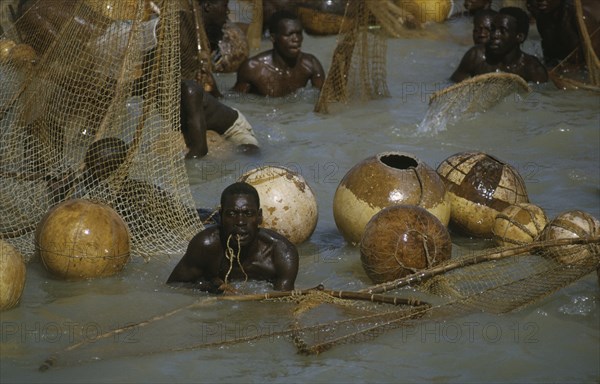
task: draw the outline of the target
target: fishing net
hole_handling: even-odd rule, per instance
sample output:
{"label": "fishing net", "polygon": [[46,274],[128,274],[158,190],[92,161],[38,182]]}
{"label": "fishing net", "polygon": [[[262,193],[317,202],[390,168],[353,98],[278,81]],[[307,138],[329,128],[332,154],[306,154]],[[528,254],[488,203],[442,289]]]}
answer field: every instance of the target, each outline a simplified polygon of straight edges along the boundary
{"label": "fishing net", "polygon": [[115,208],[128,224],[132,238],[132,254],[145,256],[181,252],[193,235],[203,228],[190,191],[184,160],[185,147],[180,130],[180,81],[182,76],[195,77],[203,56],[197,53],[198,45],[187,40],[180,45],[180,34],[198,36],[192,10],[187,1],[143,1],[80,0],[66,1],[44,0],[27,7],[17,20],[5,26],[1,38],[0,76],[3,85],[0,96],[0,237],[17,247],[29,260],[34,249],[33,234],[39,221],[51,206],[74,197],[101,201]]}
{"label": "fishing net", "polygon": [[581,76],[573,78],[568,69],[564,72],[562,71],[564,66],[573,55],[579,52],[577,48],[571,53],[549,72],[549,76],[552,81],[558,88],[565,89],[578,89],[578,88],[590,90],[596,92],[600,92],[600,61],[594,48],[593,37],[597,40],[600,30],[588,31],[585,21],[581,0],[574,1],[578,29],[584,56],[587,73],[580,74]]}
{"label": "fishing net", "polygon": [[[327,76],[314,109],[317,112],[328,113],[330,105],[334,103],[345,103],[360,102],[390,96],[386,80],[387,75],[386,60],[388,38],[436,36],[423,32],[426,23],[432,21],[439,22],[445,19],[450,9],[450,2],[425,2],[402,0],[359,0],[347,2],[344,16],[340,21],[336,18],[334,23],[322,13],[322,22],[329,21],[328,29],[331,33],[331,23],[337,27],[338,40]],[[325,30],[325,25],[320,25],[319,29]]]}
{"label": "fishing net", "polygon": [[[390,96],[386,81],[386,63],[387,41],[388,35],[377,25],[373,14],[370,10],[370,1],[349,1],[346,6],[346,12],[340,24],[340,32],[338,36],[338,42],[334,50],[329,70],[315,107],[316,112],[329,113],[329,104],[338,102],[345,103],[356,100],[361,101],[373,99],[377,97]],[[377,1],[375,5],[389,4],[385,1]]]}
{"label": "fishing net", "polygon": [[[357,293],[347,292],[323,292],[330,299],[323,299],[311,292],[312,297],[298,300],[300,311],[296,310],[292,336],[299,353],[317,354],[340,344],[366,342],[394,328],[415,326],[424,321],[442,321],[479,312],[499,314],[515,311],[532,304],[586,275],[600,267],[600,238],[596,236],[591,238],[579,239],[580,245],[567,245],[571,240],[556,240],[516,247],[495,249],[454,258],[439,265],[391,282],[370,287]],[[310,324],[320,316],[314,313],[316,309],[332,303],[332,297],[339,301],[345,298],[344,308],[351,307],[352,311],[341,315],[339,320]],[[385,295],[389,291],[394,291],[394,295]],[[565,253],[570,255],[566,260]],[[398,289],[404,287],[411,289]]]}
{"label": "fishing net", "polygon": [[[341,345],[366,343],[394,330],[421,326],[426,323],[449,321],[475,314],[486,313],[492,315],[511,313],[532,305],[600,268],[600,239],[597,227],[595,233],[576,238],[564,238],[542,241],[511,247],[502,247],[476,251],[462,249],[445,262],[401,278],[355,291],[330,290],[321,285],[310,289],[280,292],[202,297],[192,302],[144,320],[132,322],[126,326],[73,343],[61,351],[56,351],[41,364],[40,370],[86,362],[84,348],[88,347],[93,360],[126,356],[145,356],[244,344],[262,339],[272,341],[281,339],[288,340],[300,354],[312,355],[322,353]],[[184,325],[203,314],[211,313],[227,302],[236,302],[236,311],[228,311],[227,320],[219,320],[217,329],[202,322],[197,328]],[[135,344],[114,346],[110,340],[133,330],[140,332],[141,327],[146,340],[137,340]],[[166,345],[144,344],[160,338],[171,341]],[[256,311],[260,308],[260,318],[247,319],[248,311]],[[169,329],[188,329],[182,334],[164,335]]]}
{"label": "fishing net", "polygon": [[429,132],[434,133],[445,130],[447,125],[460,119],[465,119],[488,110],[512,94],[528,94],[531,90],[527,83],[518,75],[507,73],[489,73],[476,76],[438,91],[431,96],[427,112],[418,127],[419,132]]}

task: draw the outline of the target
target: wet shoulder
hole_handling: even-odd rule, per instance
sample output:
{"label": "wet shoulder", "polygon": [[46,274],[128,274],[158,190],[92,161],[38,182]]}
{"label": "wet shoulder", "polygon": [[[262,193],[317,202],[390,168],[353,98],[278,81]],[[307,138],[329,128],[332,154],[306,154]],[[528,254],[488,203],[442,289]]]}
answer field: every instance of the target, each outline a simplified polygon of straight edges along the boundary
{"label": "wet shoulder", "polygon": [[246,62],[251,62],[249,63],[255,62],[259,62],[261,63],[268,62],[272,61],[272,50],[268,50],[259,53],[247,59]]}
{"label": "wet shoulder", "polygon": [[316,65],[316,64],[320,65],[320,62],[316,56],[310,53],[302,52],[302,61],[310,63],[312,65]]}
{"label": "wet shoulder", "polygon": [[259,239],[263,242],[267,244],[279,245],[288,246],[293,246],[293,244],[284,236],[273,230],[266,228],[260,228],[259,235]]}
{"label": "wet shoulder", "polygon": [[205,227],[205,229],[196,234],[192,240],[191,240],[190,244],[196,246],[202,246],[206,247],[209,246],[213,246],[216,244],[220,244],[220,233],[219,226],[216,224]]}

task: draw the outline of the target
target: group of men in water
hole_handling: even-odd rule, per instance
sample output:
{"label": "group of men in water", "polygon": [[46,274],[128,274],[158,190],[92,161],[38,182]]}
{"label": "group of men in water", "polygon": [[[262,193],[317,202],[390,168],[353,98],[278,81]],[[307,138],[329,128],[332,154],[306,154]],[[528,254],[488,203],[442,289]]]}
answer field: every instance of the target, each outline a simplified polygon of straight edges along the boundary
{"label": "group of men in water", "polygon": [[[229,279],[247,278],[271,281],[275,290],[293,290],[298,270],[298,253],[294,244],[274,231],[260,227],[262,216],[259,197],[255,188],[245,183],[235,183],[223,190],[219,212],[220,222],[203,230],[190,241],[187,251],[169,276],[167,284],[183,283],[210,292],[230,291]],[[491,0],[466,0],[465,7],[473,18],[473,41],[475,45],[467,51],[451,78],[455,83],[483,73],[496,72],[509,72],[519,75],[529,82],[544,82],[548,80],[547,67],[536,57],[522,51],[521,46],[529,34],[530,16],[523,9],[516,7],[504,7],[497,11],[490,11]],[[273,14],[269,22],[269,35],[273,45],[271,49],[240,61],[233,90],[242,93],[253,93],[269,97],[282,97],[310,84],[320,90],[325,80],[325,71],[317,57],[302,51],[303,29],[301,22],[293,12],[281,11]],[[219,93],[208,90],[194,78],[182,77],[181,82],[181,127],[189,150],[188,157],[202,157],[208,152],[206,130],[213,130],[235,142],[241,151],[255,153],[259,145],[250,125],[239,111],[226,105],[218,99]],[[559,60],[570,59],[576,64],[582,64],[582,54],[571,56],[571,52],[582,49],[577,20],[571,0],[526,0],[531,16],[535,19],[542,41],[543,58],[546,65],[555,65]],[[200,6],[205,8],[207,31],[213,50],[222,36],[219,32],[227,20],[229,0],[198,0]],[[586,8],[585,13],[589,31],[595,32],[598,25],[598,16]]]}
{"label": "group of men in water", "polygon": [[[477,75],[493,72],[506,72],[519,75],[528,82],[541,83],[549,81],[548,69],[564,61],[581,68],[585,65],[582,40],[577,17],[572,0],[527,0],[528,13],[522,8],[510,6],[495,11],[491,8],[492,0],[466,0],[464,4],[467,14],[473,17],[473,47],[466,52],[450,79],[456,83]],[[319,90],[324,82],[325,73],[318,59],[312,55],[301,51],[303,28],[295,13],[284,10],[273,13],[269,25],[269,33],[274,48],[243,61],[237,70],[237,79],[233,88],[235,92],[250,93],[273,97],[285,96],[310,83]],[[535,20],[541,39],[544,62],[520,48],[527,38],[531,20]],[[599,6],[585,4],[583,8],[583,15],[588,31],[596,31],[600,26]],[[251,129],[246,135],[248,143],[242,142],[241,150],[255,149],[259,146],[251,137]],[[189,139],[190,149],[189,157],[201,156],[206,153],[204,147],[200,150]],[[220,4],[215,9],[228,9],[228,0],[199,0],[205,4]],[[596,52],[600,51],[600,33],[592,39]],[[184,131],[193,132],[196,127],[184,125]],[[223,129],[213,128],[220,133],[224,133]]]}
{"label": "group of men in water", "polygon": [[[232,276],[261,279],[273,282],[275,290],[293,289],[298,267],[298,256],[294,246],[285,239],[270,231],[259,228],[262,215],[258,196],[250,186],[237,183],[224,190],[221,201],[222,224],[203,231],[192,240],[185,254],[168,279],[167,283],[184,282],[212,292],[224,292],[229,288],[225,281],[233,270]],[[516,7],[505,7],[497,11],[490,10],[491,0],[467,0],[465,6],[473,15],[473,40],[475,45],[467,51],[451,78],[455,83],[480,74],[492,72],[507,72],[519,75],[529,82],[543,83],[549,80],[546,67],[538,58],[522,51],[521,46],[529,34],[530,17],[523,9]],[[302,25],[296,16],[288,12],[274,14],[269,30],[274,49],[259,54],[245,61],[238,70],[234,90],[240,92],[250,92],[266,96],[279,97],[293,92],[311,82],[312,86],[320,89],[324,80],[324,70],[316,57],[300,51],[302,40]],[[570,0],[527,0],[528,8],[535,19],[542,39],[544,62],[551,64],[567,58],[571,51],[580,49],[581,40],[577,31],[577,21]],[[576,64],[582,64],[580,55]]]}

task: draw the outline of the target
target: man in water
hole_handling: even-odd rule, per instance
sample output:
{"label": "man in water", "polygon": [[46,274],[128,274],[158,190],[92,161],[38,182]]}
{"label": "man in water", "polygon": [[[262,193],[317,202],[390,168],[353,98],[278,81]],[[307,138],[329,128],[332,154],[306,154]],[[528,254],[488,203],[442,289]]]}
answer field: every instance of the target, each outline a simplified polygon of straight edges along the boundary
{"label": "man in water", "polygon": [[[545,64],[550,67],[554,67],[561,61],[565,59],[574,51],[576,52],[568,58],[568,62],[577,65],[585,64],[585,57],[583,53],[582,38],[579,30],[578,21],[574,5],[572,0],[527,0],[527,7],[536,20],[537,29],[540,35]],[[600,2],[593,0],[593,2],[582,1],[583,15],[587,29],[591,39],[593,48],[598,56],[600,53]]]}
{"label": "man in water", "polygon": [[249,48],[246,36],[243,30],[234,23],[229,22],[229,0],[200,0],[200,4],[202,8],[202,15],[204,27],[210,45],[212,65],[215,72],[235,72],[243,61],[248,58]]}
{"label": "man in water", "polygon": [[492,1],[490,0],[465,0],[463,4],[463,5],[467,12],[471,15],[475,15],[478,11],[485,10],[490,10]]}
{"label": "man in water", "polygon": [[280,97],[290,94],[298,89],[306,86],[309,80],[314,88],[321,89],[325,79],[325,74],[321,64],[315,56],[301,51],[301,47],[303,39],[303,27],[295,14],[284,11],[273,13],[269,23],[269,28],[273,49],[258,54],[242,63],[237,73],[237,80],[233,88],[236,91],[244,93],[253,93],[265,96]]}
{"label": "man in water", "polygon": [[202,87],[194,80],[184,80],[181,84],[181,129],[187,146],[189,150],[185,158],[194,158],[201,157],[207,154],[208,148],[206,133],[210,130],[217,132],[224,138],[232,142],[236,147],[237,151],[252,154],[259,150],[259,144],[249,123],[241,112],[222,103],[209,93],[204,91]]}
{"label": "man in water", "polygon": [[229,291],[228,279],[248,279],[265,280],[271,282],[275,290],[293,290],[298,270],[299,260],[296,247],[283,236],[272,230],[258,227],[262,221],[262,211],[258,193],[254,187],[247,183],[237,182],[222,190],[220,210],[221,224],[205,228],[191,240],[185,253],[168,278],[167,284],[179,282],[184,283],[192,283],[194,288],[215,293]]}
{"label": "man in water", "polygon": [[529,18],[525,11],[516,7],[506,7],[501,9],[492,22],[490,40],[484,45],[477,45],[468,50],[463,57],[458,67],[452,75],[451,80],[455,82],[459,82],[473,76],[493,72],[504,72],[511,73],[521,76],[525,81],[541,83],[548,81],[548,74],[542,63],[534,56],[524,53],[520,47],[527,37],[529,28]]}
{"label": "man in water", "polygon": [[489,41],[491,34],[491,26],[493,18],[497,15],[496,11],[488,9],[478,11],[473,18],[473,43],[476,45],[481,44],[485,44]]}

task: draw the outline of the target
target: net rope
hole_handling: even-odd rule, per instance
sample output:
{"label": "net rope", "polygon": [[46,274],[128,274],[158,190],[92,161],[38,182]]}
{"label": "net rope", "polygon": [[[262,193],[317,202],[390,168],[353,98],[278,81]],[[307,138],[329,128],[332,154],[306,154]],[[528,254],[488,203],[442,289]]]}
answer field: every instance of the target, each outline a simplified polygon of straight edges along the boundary
{"label": "net rope", "polygon": [[[99,357],[98,344],[100,339],[107,339],[133,328],[145,327],[160,321],[159,330],[163,330],[166,319],[184,311],[206,309],[221,302],[254,302],[259,306],[283,306],[283,312],[277,312],[279,317],[287,312],[289,316],[289,326],[225,339],[217,331],[211,339],[204,333],[198,336],[199,340],[187,334],[185,345],[173,345],[163,348],[137,346],[129,353],[109,348],[108,357],[121,356],[143,356],[228,346],[265,339],[284,338],[290,341],[299,353],[309,355],[319,354],[341,345],[369,342],[386,333],[401,328],[417,327],[425,322],[446,321],[478,313],[501,314],[515,312],[532,305],[559,290],[600,269],[600,237],[596,233],[588,236],[541,241],[518,246],[502,247],[453,256],[450,260],[399,279],[368,287],[358,291],[327,290],[321,285],[310,289],[256,294],[227,295],[201,298],[191,303],[156,316],[98,336],[90,346],[95,360]],[[69,353],[90,344],[89,340],[74,344],[48,358],[39,369],[45,370],[51,367],[82,363],[82,351],[77,352],[76,363],[70,362]],[[272,311],[263,311],[268,323],[268,315]]]}
{"label": "net rope", "polygon": [[[185,27],[195,37],[194,23],[189,21],[192,11],[184,1],[153,1],[154,13],[145,0],[112,1],[92,0],[57,1],[47,0],[34,3],[13,23],[6,27],[0,39],[8,48],[0,60],[0,77],[4,80],[0,95],[0,237],[13,244],[29,260],[34,250],[33,236],[36,225],[51,206],[74,197],[102,201],[115,208],[128,224],[132,239],[132,254],[147,259],[155,255],[182,252],[193,235],[203,228],[192,198],[183,157],[185,148],[180,130],[180,81],[183,76],[193,77],[199,66],[195,45],[182,50],[179,37]],[[103,156],[99,154],[116,152],[114,146],[100,147],[94,156],[87,152],[93,142],[115,137],[127,145],[126,156]],[[109,169],[113,172],[100,179],[99,173],[89,172],[91,165],[86,163],[86,153],[96,169]],[[37,21],[40,15],[47,24]]]}
{"label": "net rope", "polygon": [[418,126],[417,130],[421,133],[435,133],[446,130],[447,125],[462,119],[468,119],[485,112],[512,94],[525,95],[531,92],[531,88],[520,76],[508,73],[488,73],[473,77],[438,91],[430,97],[428,109],[423,119]]}

